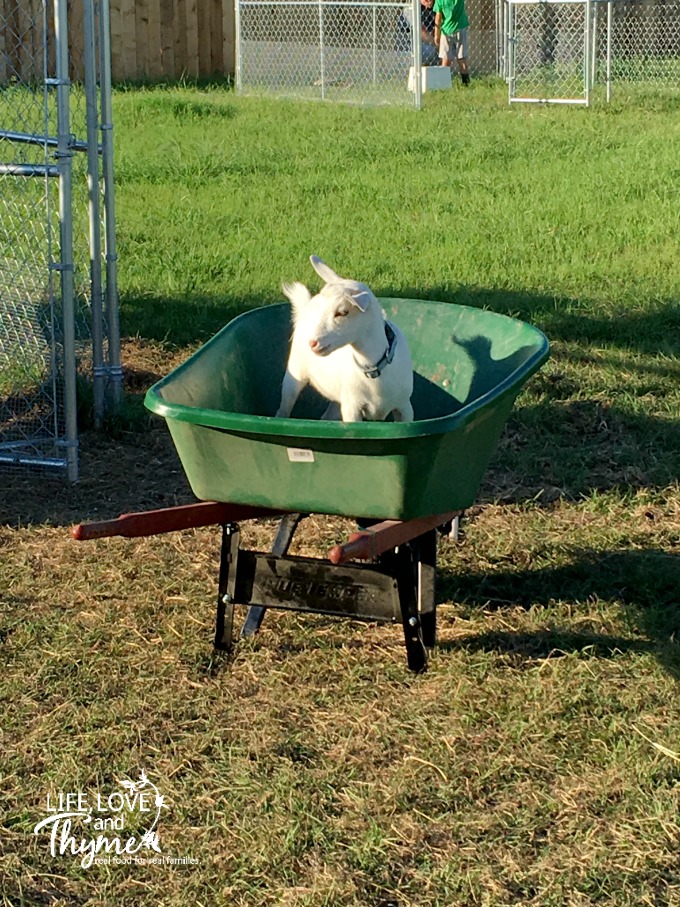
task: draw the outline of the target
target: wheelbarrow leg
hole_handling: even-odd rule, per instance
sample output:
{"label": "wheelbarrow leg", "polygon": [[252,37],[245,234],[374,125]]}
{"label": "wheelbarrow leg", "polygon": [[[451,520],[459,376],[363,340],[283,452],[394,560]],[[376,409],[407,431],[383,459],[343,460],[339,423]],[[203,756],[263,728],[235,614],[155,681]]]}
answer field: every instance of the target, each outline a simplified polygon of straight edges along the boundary
{"label": "wheelbarrow leg", "polygon": [[225,523],[222,528],[222,536],[219,577],[215,643],[215,648],[226,651],[231,651],[233,644],[233,619],[235,586],[240,533],[236,523]]}
{"label": "wheelbarrow leg", "polygon": [[413,542],[418,600],[418,608],[422,630],[423,644],[429,649],[435,648],[436,640],[436,607],[435,588],[437,557],[437,530],[432,530],[419,537]]}
{"label": "wheelbarrow leg", "polygon": [[[271,553],[276,556],[283,556],[288,552],[294,533],[299,523],[307,515],[298,513],[288,513],[281,519],[274,542],[272,546]],[[241,638],[247,638],[256,634],[260,627],[266,612],[266,607],[251,605],[248,609],[240,634]]]}
{"label": "wheelbarrow leg", "polygon": [[422,674],[427,668],[428,656],[423,637],[423,630],[419,613],[414,557],[411,544],[406,542],[394,551],[381,555],[379,561],[397,581],[398,591],[401,610],[408,666],[411,671]]}

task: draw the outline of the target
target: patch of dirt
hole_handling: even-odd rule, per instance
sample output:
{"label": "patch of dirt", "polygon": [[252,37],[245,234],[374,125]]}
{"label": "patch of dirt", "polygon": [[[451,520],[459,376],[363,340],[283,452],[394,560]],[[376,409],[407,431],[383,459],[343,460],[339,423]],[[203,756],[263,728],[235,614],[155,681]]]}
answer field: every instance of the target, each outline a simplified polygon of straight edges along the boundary
{"label": "patch of dirt", "polygon": [[[73,485],[55,474],[23,469],[5,471],[0,482],[0,524],[23,526],[35,524],[68,525],[82,521],[113,518],[121,513],[191,503],[194,499],[164,421],[150,414],[147,425],[142,430],[121,432],[116,438],[105,432],[81,431],[79,442],[79,482]],[[125,394],[140,396],[156,381],[187,358],[191,350],[170,350],[161,345],[128,338],[122,346]]]}
{"label": "patch of dirt", "polygon": [[150,424],[148,431],[126,434],[118,440],[93,431],[84,433],[80,439],[80,480],[75,485],[49,474],[38,473],[30,474],[24,470],[6,474],[0,490],[0,523],[16,527],[35,524],[67,525],[83,521],[117,517],[120,513],[188,503],[194,500],[165,425]]}

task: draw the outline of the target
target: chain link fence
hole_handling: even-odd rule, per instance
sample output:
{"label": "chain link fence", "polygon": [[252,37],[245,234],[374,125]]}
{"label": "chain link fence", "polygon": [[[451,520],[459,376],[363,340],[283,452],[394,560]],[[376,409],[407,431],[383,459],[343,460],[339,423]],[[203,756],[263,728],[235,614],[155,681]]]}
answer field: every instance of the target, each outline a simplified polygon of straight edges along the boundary
{"label": "chain link fence", "polygon": [[[261,92],[309,99],[338,100],[360,104],[419,104],[417,93],[409,89],[409,72],[420,65],[411,23],[416,19],[415,34],[420,35],[420,6],[397,0],[368,0],[236,0],[236,79],[238,89],[244,93]],[[497,11],[493,1],[471,0],[468,4],[469,27],[469,56],[472,73],[497,73],[498,62]]]}
{"label": "chain link fence", "polygon": [[651,3],[640,0],[611,0],[611,3],[597,2],[596,7],[597,57],[597,83],[604,83],[607,77],[607,45],[610,44],[610,80],[617,91],[623,91],[630,86],[646,86],[680,91],[680,2],[676,0],[657,0]]}
{"label": "chain link fence", "polygon": [[[115,343],[107,345],[103,309],[107,290],[115,301],[115,245],[111,242],[113,210],[105,217],[106,206],[101,204],[106,165],[97,138],[98,112],[104,109],[96,71],[95,45],[101,32],[95,7],[88,1],[66,5],[65,0],[0,0],[0,467],[29,466],[66,469],[72,481],[77,477],[77,374],[87,376],[97,420],[101,420],[110,365],[119,366],[116,310],[108,329]],[[87,73],[82,83],[70,84],[76,73]],[[69,44],[67,26],[80,37]],[[109,249],[102,245],[102,232],[109,235]]]}
{"label": "chain link fence", "polygon": [[676,91],[680,88],[680,3],[676,0],[502,0],[502,9],[499,18],[505,33],[501,42],[501,70],[508,80],[510,101],[535,101],[559,103],[589,103],[600,87],[604,86],[606,99],[610,100],[613,92],[628,93],[635,87]]}
{"label": "chain link fence", "polygon": [[[680,0],[468,0],[466,5],[469,19],[468,60],[473,75],[498,75],[508,80],[510,100],[589,104],[595,88],[606,85],[608,98],[613,87],[631,84],[677,88],[680,80]],[[364,103],[419,104],[420,100],[409,88],[409,71],[419,65],[411,24],[420,12],[419,4],[367,0],[236,0],[236,86],[243,92],[262,92],[296,97]]]}
{"label": "chain link fence", "polygon": [[511,101],[540,101],[558,103],[588,103],[590,83],[588,76],[590,63],[589,52],[591,48],[589,30],[592,20],[590,14],[591,6],[588,2],[565,0],[547,2],[531,0],[510,0],[508,21],[509,97]]}
{"label": "chain link fence", "polygon": [[264,92],[308,99],[339,100],[355,103],[413,103],[413,95],[406,90],[409,70],[414,64],[414,44],[405,33],[401,14],[404,4],[396,2],[307,2],[303,0],[237,0],[237,87],[244,92]]}

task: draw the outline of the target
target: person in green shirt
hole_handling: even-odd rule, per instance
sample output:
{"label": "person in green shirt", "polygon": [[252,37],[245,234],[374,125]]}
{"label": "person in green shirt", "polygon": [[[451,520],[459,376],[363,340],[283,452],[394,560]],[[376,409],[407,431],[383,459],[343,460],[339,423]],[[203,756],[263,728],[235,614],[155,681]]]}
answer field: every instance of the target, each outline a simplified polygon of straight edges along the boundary
{"label": "person in green shirt", "polygon": [[469,85],[470,81],[467,53],[468,18],[465,9],[465,0],[435,0],[434,6],[435,18],[434,40],[435,46],[439,48],[439,57],[443,66],[452,66],[454,59],[457,61],[463,85]]}

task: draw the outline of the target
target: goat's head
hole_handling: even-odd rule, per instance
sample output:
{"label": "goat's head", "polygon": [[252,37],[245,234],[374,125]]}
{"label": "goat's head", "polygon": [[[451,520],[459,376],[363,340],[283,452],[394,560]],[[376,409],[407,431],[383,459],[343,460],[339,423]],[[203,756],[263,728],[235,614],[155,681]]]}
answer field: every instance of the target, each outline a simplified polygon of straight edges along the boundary
{"label": "goat's head", "polygon": [[316,355],[324,356],[345,345],[359,340],[367,329],[367,314],[380,310],[375,296],[366,284],[340,277],[328,265],[313,255],[310,260],[317,273],[325,280],[326,284],[316,296],[310,297],[309,292],[300,283],[284,290],[294,307],[296,328],[303,316],[311,349]]}

